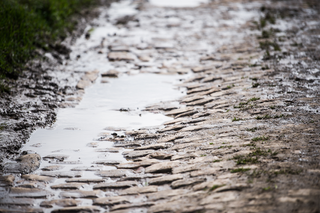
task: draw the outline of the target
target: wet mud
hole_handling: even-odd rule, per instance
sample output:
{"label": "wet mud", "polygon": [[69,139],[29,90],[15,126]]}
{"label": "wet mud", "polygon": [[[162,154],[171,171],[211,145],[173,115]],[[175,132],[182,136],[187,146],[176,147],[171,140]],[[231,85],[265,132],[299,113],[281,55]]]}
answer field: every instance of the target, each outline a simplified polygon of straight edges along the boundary
{"label": "wet mud", "polygon": [[[35,86],[35,91],[46,91],[46,97],[55,97],[56,106],[47,106],[51,111],[41,110],[34,105],[30,105],[42,119],[38,123],[44,126],[55,121],[55,108],[68,107],[58,112],[58,121],[37,141],[37,131],[24,148],[16,147],[14,154],[24,151],[16,161],[5,161],[1,177],[0,206],[2,212],[231,212],[320,212],[319,109],[319,76],[320,72],[319,53],[319,4],[314,1],[233,1],[221,0],[194,7],[160,7],[141,1],[130,2],[125,1],[115,4],[109,9],[101,9],[101,16],[88,26],[84,35],[71,47],[70,60],[61,66],[61,72],[51,71],[52,78],[41,76],[41,82],[47,82],[47,90]],[[102,114],[105,109],[111,122],[96,127],[89,135],[92,139],[83,138],[83,142],[58,149],[47,146],[42,140],[48,131],[77,132],[80,141],[80,131],[86,127],[74,123],[66,125],[60,121],[78,110],[89,108],[95,94],[98,100],[102,100],[94,110]],[[150,76],[167,81],[170,95],[162,100],[160,93],[152,92],[152,86],[146,87],[155,97],[146,92],[135,102],[133,96],[141,93],[134,91],[130,100],[130,91],[124,90],[129,96],[125,101],[115,102],[111,93],[100,95],[99,91],[117,89],[116,94],[129,83],[125,79],[143,78],[138,83],[143,89],[144,81],[151,81]],[[13,135],[7,130],[22,121],[24,108],[14,111],[3,111],[3,118],[7,119],[8,126],[4,125],[2,136],[17,140],[16,134],[26,141],[31,131],[24,135],[12,129]],[[136,119],[149,114],[154,122],[151,127],[131,120],[127,116]],[[7,96],[16,99],[16,103],[21,103],[21,96]],[[22,94],[31,94],[30,90],[21,88]],[[115,115],[124,115],[121,122]],[[6,156],[10,156],[10,152],[3,149]],[[35,102],[43,96],[34,96]],[[77,159],[86,155],[88,160]]]}

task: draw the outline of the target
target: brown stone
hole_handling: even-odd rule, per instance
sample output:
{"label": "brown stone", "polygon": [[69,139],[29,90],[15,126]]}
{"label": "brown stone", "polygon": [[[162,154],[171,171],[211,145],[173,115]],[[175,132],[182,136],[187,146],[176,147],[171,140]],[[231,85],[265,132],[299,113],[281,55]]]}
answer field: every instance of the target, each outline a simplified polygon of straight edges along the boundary
{"label": "brown stone", "polygon": [[120,195],[133,195],[147,193],[153,193],[158,191],[158,187],[156,186],[147,186],[143,187],[133,187],[120,191]]}
{"label": "brown stone", "polygon": [[137,182],[135,181],[123,181],[121,182],[105,183],[98,184],[93,186],[93,189],[111,189],[126,188],[134,186],[137,186]]}
{"label": "brown stone", "polygon": [[165,176],[155,178],[149,179],[148,184],[153,185],[161,185],[166,183],[170,183],[177,180],[183,179],[184,176],[181,174],[178,174],[174,175],[163,175]]}
{"label": "brown stone", "polygon": [[177,162],[164,162],[162,163],[158,163],[150,166],[146,168],[145,172],[148,173],[165,172],[169,172],[173,169],[172,168],[177,166],[181,163]]}

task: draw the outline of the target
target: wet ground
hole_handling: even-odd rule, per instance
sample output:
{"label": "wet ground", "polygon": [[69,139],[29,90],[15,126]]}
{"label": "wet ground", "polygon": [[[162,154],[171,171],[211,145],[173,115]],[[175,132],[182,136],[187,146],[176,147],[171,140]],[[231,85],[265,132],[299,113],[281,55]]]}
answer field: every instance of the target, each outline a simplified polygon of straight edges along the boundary
{"label": "wet ground", "polygon": [[[188,7],[181,7],[181,2],[151,0],[150,3],[121,1],[110,8],[101,8],[101,15],[87,26],[86,33],[71,46],[70,60],[62,57],[60,66],[52,54],[45,54],[54,66],[48,66],[46,74],[37,75],[32,72],[25,72],[31,79],[15,96],[9,96],[3,104],[16,103],[10,112],[10,107],[2,107],[2,138],[5,138],[2,151],[6,157],[22,153],[17,160],[3,160],[3,174],[0,178],[1,212],[233,212],[320,212],[319,104],[320,40],[319,4],[314,1],[214,1],[201,5],[199,1],[186,1]],[[41,125],[46,128],[34,131],[26,144],[19,150],[19,144],[26,141],[32,128]],[[24,114],[34,115],[34,122]],[[164,2],[172,7],[163,7]],[[66,108],[54,111],[55,107]]]}

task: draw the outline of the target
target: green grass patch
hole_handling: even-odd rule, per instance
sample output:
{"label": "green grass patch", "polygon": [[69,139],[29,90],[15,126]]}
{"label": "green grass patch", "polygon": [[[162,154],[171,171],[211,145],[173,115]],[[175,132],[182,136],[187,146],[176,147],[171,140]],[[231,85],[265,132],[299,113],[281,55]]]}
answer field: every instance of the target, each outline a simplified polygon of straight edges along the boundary
{"label": "green grass patch", "polygon": [[232,120],[232,122],[239,121],[243,119],[239,118],[234,117]]}
{"label": "green grass patch", "polygon": [[250,168],[236,168],[238,169],[234,169],[229,172],[233,173],[242,173],[250,170]]}
{"label": "green grass patch", "polygon": [[262,137],[257,137],[250,139],[255,142],[258,141],[265,141],[269,139],[269,137],[261,136]]}
{"label": "green grass patch", "polygon": [[[35,57],[36,57],[35,50],[39,48],[47,51],[51,49],[50,44],[57,40],[61,40],[65,38],[67,32],[73,29],[76,23],[70,20],[70,17],[74,14],[79,13],[82,8],[86,8],[92,5],[97,0],[1,0],[0,5],[0,80],[7,78],[17,79],[23,67],[27,61]],[[0,88],[0,92],[8,89],[1,84]]]}
{"label": "green grass patch", "polygon": [[257,131],[259,129],[256,127],[252,128],[247,128],[246,131],[253,132]]}
{"label": "green grass patch", "polygon": [[213,163],[221,162],[223,160],[214,160]]}
{"label": "green grass patch", "polygon": [[213,191],[217,189],[218,188],[225,186],[225,184],[221,185],[215,185],[211,187],[209,191]]}

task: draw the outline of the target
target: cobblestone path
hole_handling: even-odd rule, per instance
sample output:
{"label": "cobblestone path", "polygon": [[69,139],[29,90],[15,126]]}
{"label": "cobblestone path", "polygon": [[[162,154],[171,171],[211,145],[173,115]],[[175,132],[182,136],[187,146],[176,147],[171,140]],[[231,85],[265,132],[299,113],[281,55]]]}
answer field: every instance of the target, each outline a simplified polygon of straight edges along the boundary
{"label": "cobblestone path", "polygon": [[[29,174],[6,174],[0,177],[1,195],[0,212],[112,212],[116,213],[155,212],[320,212],[320,142],[319,83],[320,67],[319,12],[310,8],[315,2],[258,1],[220,0],[194,8],[163,8],[144,3],[137,4],[139,11],[135,16],[125,16],[116,23],[123,33],[107,37],[108,51],[102,50],[114,67],[130,66],[130,73],[180,74],[182,79],[178,87],[186,88],[186,94],[177,101],[157,103],[143,110],[163,114],[174,118],[157,129],[126,130],[123,137],[122,132],[101,138],[97,143],[109,141],[115,143],[113,148],[96,152],[121,152],[128,161],[120,163],[116,161],[105,161],[103,165],[114,166],[110,171],[94,164],[84,167],[75,166],[70,172],[60,171],[60,163],[66,160],[62,155],[40,156],[51,159],[53,165]],[[34,154],[21,156],[20,162],[32,158],[36,164],[40,157]],[[106,77],[121,76],[117,71],[102,74]],[[92,178],[82,178],[83,171],[92,173]],[[186,73],[194,73],[190,78],[185,79]],[[122,152],[123,147],[129,151]]]}

